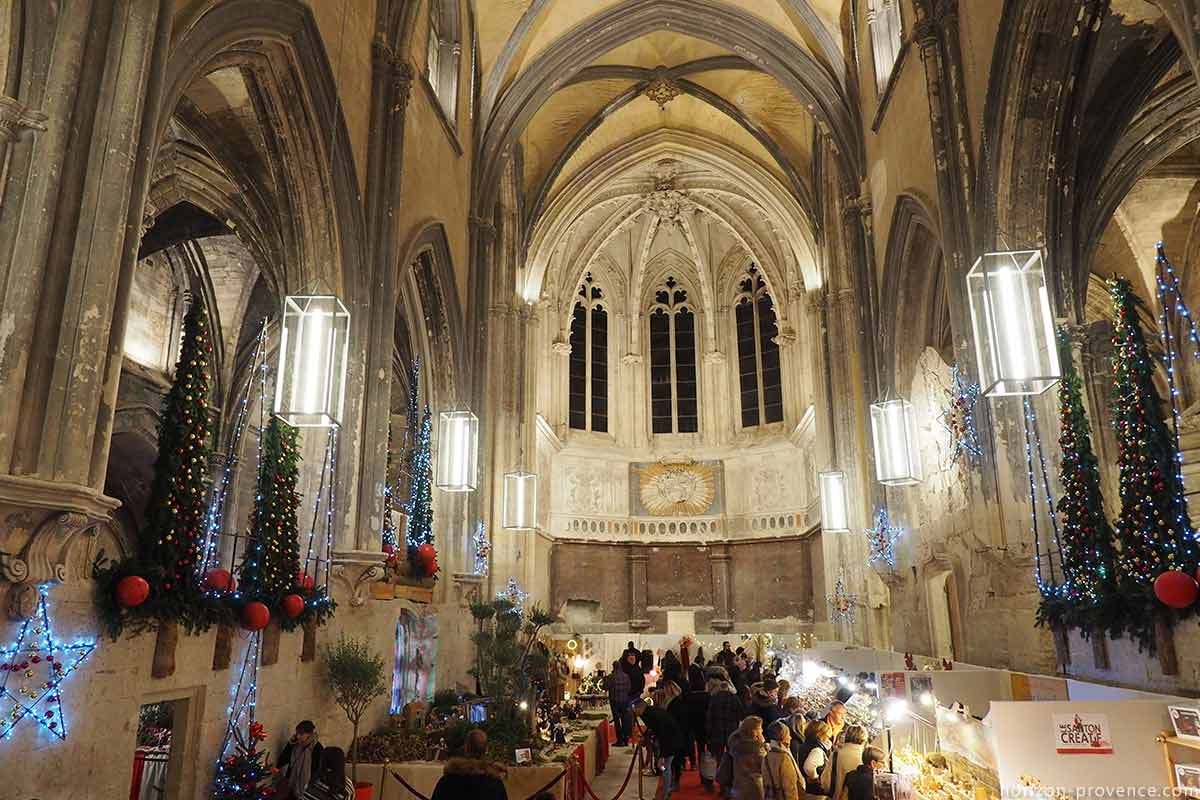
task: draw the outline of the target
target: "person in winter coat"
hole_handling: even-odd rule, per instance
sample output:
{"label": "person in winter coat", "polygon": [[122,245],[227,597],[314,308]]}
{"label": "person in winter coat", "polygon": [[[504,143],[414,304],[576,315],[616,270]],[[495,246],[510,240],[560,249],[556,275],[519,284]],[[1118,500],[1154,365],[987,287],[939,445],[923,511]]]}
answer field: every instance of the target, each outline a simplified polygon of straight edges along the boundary
{"label": "person in winter coat", "polygon": [[646,682],[644,673],[641,666],[640,655],[636,650],[626,650],[622,665],[630,680],[629,697],[634,698],[640,697],[644,691]]}
{"label": "person in winter coat", "polygon": [[861,726],[853,725],[845,728],[843,744],[835,750],[830,762],[821,775],[821,787],[832,800],[847,800],[846,777],[863,763],[863,752],[866,740],[866,731]]}
{"label": "person in winter coat", "polygon": [[639,698],[632,706],[633,714],[641,719],[655,739],[660,756],[664,761],[662,774],[663,790],[661,796],[662,800],[668,800],[675,786],[675,772],[673,765],[678,753],[684,746],[684,736],[673,714],[657,705],[651,706]]}
{"label": "person in winter coat", "polygon": [[[688,746],[689,753],[694,758],[699,758],[702,767],[707,746],[706,720],[709,696],[703,671],[694,664],[688,669],[689,679],[688,692],[677,702],[683,711],[690,740]],[[707,789],[712,787],[712,769],[707,773],[701,768],[701,782]]]}
{"label": "person in winter coat", "polygon": [[354,782],[346,774],[344,753],[340,747],[324,747],[322,751],[319,765],[314,766],[312,778],[306,790],[301,796],[302,800],[353,800],[355,793]]}
{"label": "person in winter coat", "polygon": [[760,717],[763,721],[764,729],[784,715],[776,701],[774,692],[777,691],[777,686],[773,678],[751,686],[751,703],[746,713]]}
{"label": "person in winter coat", "polygon": [[711,671],[706,686],[709,694],[705,718],[705,728],[709,751],[719,763],[722,755],[725,751],[728,739],[738,727],[745,715],[745,709],[729,681],[724,679],[721,672]]}
{"label": "person in winter coat", "polygon": [[769,725],[766,733],[768,748],[763,765],[763,783],[766,800],[801,800],[805,793],[805,785],[800,776],[800,771],[790,751],[790,729],[782,719]]}
{"label": "person in winter coat", "polygon": [[660,674],[662,679],[669,680],[681,685],[684,683],[682,663],[672,650],[667,650],[660,662]]}
{"label": "person in winter coat", "polygon": [[280,781],[276,788],[279,800],[293,800],[301,797],[320,764],[323,747],[318,739],[315,724],[309,720],[304,720],[296,726],[295,733],[283,750],[276,764],[279,771]]}
{"label": "person in winter coat", "polygon": [[873,746],[863,749],[863,763],[846,776],[846,784],[848,800],[874,800],[874,780],[876,772],[885,768],[886,756],[882,750]]}
{"label": "person in winter coat", "polygon": [[465,797],[474,800],[509,800],[504,783],[505,769],[486,760],[487,736],[483,730],[474,729],[467,734],[463,757],[451,757],[446,763],[443,773],[436,786],[430,800],[458,800]]}
{"label": "person in winter coat", "polygon": [[632,729],[632,714],[629,707],[633,698],[630,693],[631,685],[628,673],[623,669],[620,661],[615,661],[611,672],[606,679],[606,685],[616,736],[616,746],[623,747],[628,745]]}
{"label": "person in winter coat", "polygon": [[821,720],[816,720],[809,723],[805,732],[805,740],[800,750],[801,758],[797,760],[801,767],[801,772],[806,784],[806,791],[809,798],[819,798],[823,796],[820,779],[825,766],[829,763],[832,746],[832,738],[831,729],[827,723]]}
{"label": "person in winter coat", "polygon": [[762,731],[762,720],[755,716],[746,716],[726,744],[732,760],[733,792],[737,800],[764,800],[762,767],[767,750]]}
{"label": "person in winter coat", "polygon": [[845,725],[846,710],[844,702],[839,701],[835,701],[831,705],[829,710],[823,719],[830,725],[831,733],[831,739],[836,743],[841,734]]}

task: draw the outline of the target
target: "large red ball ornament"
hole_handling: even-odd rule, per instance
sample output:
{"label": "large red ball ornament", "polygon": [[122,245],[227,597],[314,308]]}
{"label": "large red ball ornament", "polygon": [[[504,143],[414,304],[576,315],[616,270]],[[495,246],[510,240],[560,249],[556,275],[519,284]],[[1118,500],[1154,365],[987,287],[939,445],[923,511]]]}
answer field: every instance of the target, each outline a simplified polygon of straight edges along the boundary
{"label": "large red ball ornament", "polygon": [[145,602],[150,592],[150,586],[144,578],[134,575],[123,577],[117,584],[115,593],[117,601],[122,607],[129,608],[138,606]]}
{"label": "large red ball ornament", "polygon": [[245,605],[243,609],[241,617],[242,626],[246,629],[252,631],[258,631],[265,627],[268,623],[270,619],[270,612],[266,605],[257,601],[253,601]]}
{"label": "large red ball ornament", "polygon": [[289,619],[294,619],[304,612],[304,600],[298,594],[287,594],[282,601],[282,609]]}
{"label": "large red ball ornament", "polygon": [[296,580],[296,586],[305,591],[310,591],[314,586],[314,577],[303,573],[297,573]]}
{"label": "large red ball ornament", "polygon": [[220,591],[233,591],[236,585],[236,581],[228,570],[218,568],[208,571],[205,576],[205,584],[207,588]]}
{"label": "large red ball ornament", "polygon": [[424,543],[417,548],[417,555],[421,563],[428,565],[436,560],[437,553],[435,547],[429,543]]}
{"label": "large red ball ornament", "polygon": [[1157,598],[1166,605],[1172,608],[1181,609],[1191,606],[1197,600],[1198,588],[1196,579],[1186,573],[1176,570],[1169,570],[1162,573],[1154,580],[1154,591]]}
{"label": "large red ball ornament", "polygon": [[432,561],[424,563],[423,566],[425,570],[426,577],[431,577],[437,573],[439,569],[436,559]]}

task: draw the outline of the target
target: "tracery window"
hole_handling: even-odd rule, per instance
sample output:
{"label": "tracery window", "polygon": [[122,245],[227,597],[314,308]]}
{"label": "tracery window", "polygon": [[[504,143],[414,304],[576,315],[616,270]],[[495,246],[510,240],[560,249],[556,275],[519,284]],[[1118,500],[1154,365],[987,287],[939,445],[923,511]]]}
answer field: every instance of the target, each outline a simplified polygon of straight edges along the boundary
{"label": "tracery window", "polygon": [[608,432],[607,358],[608,352],[607,336],[608,332],[606,302],[601,288],[595,285],[592,275],[588,272],[580,286],[573,312],[569,340],[571,349],[569,365],[569,426],[574,429]]}
{"label": "tracery window", "polygon": [[900,6],[900,0],[870,0],[867,15],[868,26],[870,33],[877,90],[879,97],[884,94],[900,53],[903,37],[903,30]]}
{"label": "tracery window", "polygon": [[698,431],[697,375],[695,314],[688,300],[687,291],[671,276],[655,290],[654,301],[649,310],[650,384],[652,432],[656,434],[693,433]]}
{"label": "tracery window", "polygon": [[772,300],[762,275],[756,266],[752,265],[740,279],[734,300],[742,428],[783,421],[783,404],[780,353],[775,339],[778,335],[778,326]]}
{"label": "tracery window", "polygon": [[456,0],[431,0],[429,8],[429,33],[427,45],[427,79],[452,127],[456,123],[459,65],[461,49]]}

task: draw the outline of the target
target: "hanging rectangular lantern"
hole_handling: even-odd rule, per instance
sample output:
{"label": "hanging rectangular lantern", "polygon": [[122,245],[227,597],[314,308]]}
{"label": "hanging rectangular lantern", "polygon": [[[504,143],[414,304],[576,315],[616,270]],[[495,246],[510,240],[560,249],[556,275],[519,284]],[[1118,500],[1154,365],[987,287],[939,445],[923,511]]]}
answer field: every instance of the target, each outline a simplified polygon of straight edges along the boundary
{"label": "hanging rectangular lantern", "polygon": [[335,427],[342,419],[349,342],[350,314],[337,297],[328,295],[288,296],[284,299],[274,406],[274,413],[293,427]]}
{"label": "hanging rectangular lantern", "polygon": [[971,319],[983,395],[988,396],[1040,394],[1058,382],[1061,376],[1055,334],[1055,325],[1041,250],[988,252],[978,258],[967,277]]}
{"label": "hanging rectangular lantern", "polygon": [[439,419],[439,443],[435,484],[440,490],[451,492],[474,491],[477,485],[478,451],[478,418],[469,411],[440,412]]}
{"label": "hanging rectangular lantern", "polygon": [[537,501],[538,479],[536,474],[520,471],[504,474],[503,495],[503,528],[510,530],[522,530],[535,529],[537,525]]}
{"label": "hanging rectangular lantern", "polygon": [[877,480],[886,485],[904,485],[918,483],[922,480],[922,473],[914,410],[912,404],[902,398],[874,403],[870,407]]}
{"label": "hanging rectangular lantern", "polygon": [[848,533],[850,529],[848,515],[845,473],[840,471],[825,471],[818,474],[819,482],[822,531],[836,533]]}

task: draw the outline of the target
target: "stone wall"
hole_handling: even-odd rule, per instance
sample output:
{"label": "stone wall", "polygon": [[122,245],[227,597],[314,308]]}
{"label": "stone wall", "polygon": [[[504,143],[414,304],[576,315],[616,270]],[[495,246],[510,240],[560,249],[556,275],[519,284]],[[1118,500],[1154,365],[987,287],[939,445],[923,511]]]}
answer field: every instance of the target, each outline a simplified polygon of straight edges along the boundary
{"label": "stone wall", "polygon": [[[91,800],[128,796],[140,705],[153,702],[187,699],[186,724],[176,721],[176,746],[183,750],[180,798],[207,798],[214,764],[227,722],[227,707],[249,643],[249,633],[237,631],[230,667],[219,671],[212,670],[215,630],[196,636],[179,635],[173,676],[155,680],[150,674],[155,638],[153,634],[113,642],[99,637],[87,582],[52,587],[48,604],[56,638],[97,637],[97,646],[89,658],[61,686],[68,736],[65,742],[24,721],[5,742],[2,798],[54,798],[58,800]],[[272,758],[277,757],[296,723],[305,718],[315,720],[323,744],[349,747],[350,725],[326,690],[318,660],[301,661],[302,632],[281,634],[278,663],[259,667],[256,717],[268,732]],[[317,632],[318,648],[342,635],[367,639],[390,665],[395,644],[396,621],[405,601],[382,602],[369,599],[363,607],[353,607],[344,583],[334,584],[339,607],[331,623]],[[439,633],[436,688],[465,684],[465,675],[456,668],[469,662],[469,614],[455,606],[415,607],[418,613],[430,608],[437,614]],[[374,704],[362,722],[367,731],[384,720],[388,703],[386,695]],[[0,623],[0,641],[9,642],[16,635],[16,623]]]}

